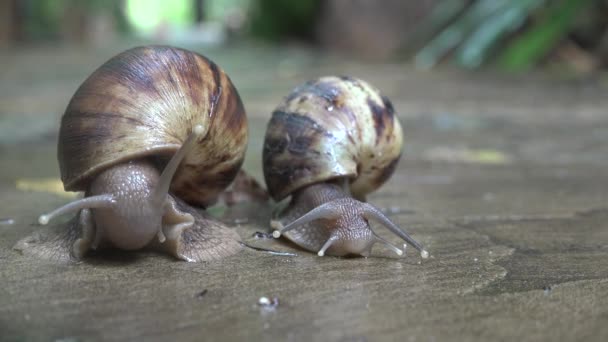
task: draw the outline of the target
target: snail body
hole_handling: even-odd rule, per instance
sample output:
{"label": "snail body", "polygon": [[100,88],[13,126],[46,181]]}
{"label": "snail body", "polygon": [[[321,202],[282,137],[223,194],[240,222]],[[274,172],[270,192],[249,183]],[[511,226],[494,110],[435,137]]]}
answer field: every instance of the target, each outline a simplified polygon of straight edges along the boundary
{"label": "snail body", "polygon": [[130,49],[112,58],[95,71],[79,88],[72,98],[62,118],[58,146],[58,157],[62,179],[66,191],[85,191],[85,197],[40,217],[38,222],[45,224],[56,215],[79,210],[77,229],[83,233],[72,245],[72,255],[80,259],[88,250],[106,245],[126,250],[139,249],[149,245],[160,245],[161,249],[183,260],[196,261],[215,259],[236,253],[240,248],[239,235],[200,212],[199,208],[211,205],[235,177],[243,161],[247,142],[247,125],[244,108],[237,92],[227,75],[213,62],[194,52],[166,46],[151,46]]}
{"label": "snail body", "polygon": [[266,132],[263,154],[264,175],[270,195],[278,202],[291,195],[290,203],[271,223],[275,238],[283,235],[299,246],[322,255],[326,254],[338,256],[352,254],[369,255],[372,246],[380,241],[401,256],[402,251],[377,235],[370,229],[369,220],[378,221],[420,251],[423,257],[429,256],[423,247],[384,215],[381,211],[365,201],[367,195],[382,185],[393,173],[399,160],[403,143],[402,129],[390,101],[366,82],[355,78],[331,76],[310,81],[294,89],[274,111]]}

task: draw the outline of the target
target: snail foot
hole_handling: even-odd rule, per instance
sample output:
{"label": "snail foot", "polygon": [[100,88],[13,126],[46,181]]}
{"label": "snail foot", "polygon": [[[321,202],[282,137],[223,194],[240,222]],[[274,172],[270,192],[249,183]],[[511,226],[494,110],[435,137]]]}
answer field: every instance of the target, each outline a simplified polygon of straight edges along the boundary
{"label": "snail foot", "polygon": [[240,236],[233,230],[200,211],[190,209],[188,213],[184,212],[186,205],[177,199],[172,199],[169,210],[163,217],[163,233],[166,237],[165,242],[154,241],[155,248],[174,256],[179,259],[189,262],[197,262],[215,260],[221,259],[238,253],[242,248]]}

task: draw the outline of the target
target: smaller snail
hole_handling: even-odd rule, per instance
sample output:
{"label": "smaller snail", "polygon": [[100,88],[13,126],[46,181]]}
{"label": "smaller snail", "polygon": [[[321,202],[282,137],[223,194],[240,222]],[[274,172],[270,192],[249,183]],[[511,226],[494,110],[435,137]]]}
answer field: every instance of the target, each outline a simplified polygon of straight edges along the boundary
{"label": "smaller snail", "polygon": [[130,49],[110,59],[85,80],[72,98],[61,121],[58,146],[58,157],[64,188],[69,191],[85,191],[85,197],[39,217],[39,223],[45,225],[55,216],[79,210],[78,217],[67,225],[76,234],[64,234],[62,245],[72,244],[70,254],[79,259],[91,249],[106,245],[125,250],[133,250],[152,245],[185,261],[201,261],[221,258],[236,253],[241,247],[238,234],[209,217],[194,206],[205,207],[213,203],[221,192],[234,179],[242,164],[247,142],[247,124],[242,102],[230,80],[220,68],[208,59],[191,51],[165,46],[151,46]]}
{"label": "smaller snail", "polygon": [[379,236],[371,230],[369,220],[377,221],[417,249],[424,259],[430,255],[421,245],[395,224],[378,209],[365,201],[366,195],[378,188],[391,176],[400,158],[402,146],[402,130],[390,101],[364,81],[349,77],[324,77],[306,83],[293,90],[275,110],[267,128],[263,152],[263,171],[270,195],[278,201],[291,196],[289,204],[271,223],[274,238],[284,236],[296,244],[321,256],[325,254],[339,256],[351,254],[369,255],[374,243],[382,243],[399,255],[403,254],[402,250]]}

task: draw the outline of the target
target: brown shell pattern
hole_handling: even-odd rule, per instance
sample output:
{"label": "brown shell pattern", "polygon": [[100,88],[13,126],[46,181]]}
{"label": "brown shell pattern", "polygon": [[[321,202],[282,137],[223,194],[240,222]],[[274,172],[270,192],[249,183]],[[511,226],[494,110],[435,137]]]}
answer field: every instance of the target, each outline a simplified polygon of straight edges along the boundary
{"label": "brown shell pattern", "polygon": [[63,183],[67,191],[85,191],[91,178],[108,167],[137,158],[152,157],[165,162],[178,149],[198,123],[206,130],[195,150],[185,157],[173,180],[171,191],[182,199],[192,204],[205,206],[213,202],[217,196],[235,177],[243,161],[248,137],[246,117],[242,102],[230,79],[215,63],[196,53],[178,48],[162,46],[150,46],[130,49],[112,58],[95,71],[78,89],[71,100],[62,118],[58,147],[58,156]]}
{"label": "brown shell pattern", "polygon": [[274,111],[266,133],[263,154],[264,175],[271,195],[275,200],[281,200],[304,186],[341,177],[349,177],[353,197],[362,199],[369,193],[381,186],[392,174],[400,158],[403,141],[402,130],[390,101],[367,83],[356,78],[331,76],[308,82],[296,88]]}

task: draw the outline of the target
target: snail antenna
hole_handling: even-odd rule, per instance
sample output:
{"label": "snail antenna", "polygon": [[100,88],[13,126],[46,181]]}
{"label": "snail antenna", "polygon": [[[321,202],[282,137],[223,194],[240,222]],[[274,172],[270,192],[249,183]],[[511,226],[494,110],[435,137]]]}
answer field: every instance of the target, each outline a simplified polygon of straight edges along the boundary
{"label": "snail antenna", "polygon": [[337,238],[332,235],[324,244],[318,252],[318,256],[324,256],[327,250],[334,242]]}
{"label": "snail antenna", "polygon": [[281,234],[290,230],[297,228],[297,227],[308,223],[314,220],[321,219],[329,219],[338,218],[340,215],[340,211],[336,209],[335,205],[331,202],[328,202],[313,209],[307,213],[280,229],[274,230],[273,237],[278,238],[282,235]]}
{"label": "snail antenna", "polygon": [[422,258],[429,258],[429,253],[424,249],[422,245],[412,238],[408,233],[404,231],[396,225],[378,209],[371,205],[365,202],[363,210],[363,216],[368,219],[375,219],[395,234],[400,237],[419,251]]}
{"label": "snail antenna", "polygon": [[161,175],[158,183],[154,191],[153,200],[160,206],[164,201],[165,197],[168,193],[171,183],[171,181],[179,165],[184,158],[191,150],[195,144],[196,140],[203,134],[204,130],[203,125],[196,125],[186,140],[173,156],[165,167]]}
{"label": "snail antenna", "polygon": [[56,209],[49,213],[45,214],[39,216],[38,220],[39,224],[44,225],[48,224],[50,220],[58,216],[63,214],[77,211],[82,209],[91,208],[105,208],[113,206],[116,202],[112,194],[103,194],[101,195],[87,197],[68,203]]}
{"label": "snail antenna", "polygon": [[399,249],[399,248],[392,244],[390,242],[376,234],[377,233],[373,233],[377,243],[381,243],[394,252],[399,256],[401,256],[404,254],[404,250]]}

